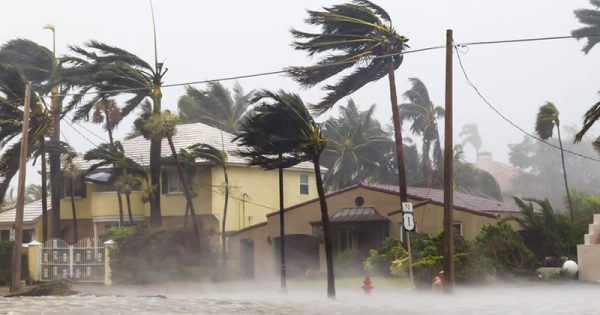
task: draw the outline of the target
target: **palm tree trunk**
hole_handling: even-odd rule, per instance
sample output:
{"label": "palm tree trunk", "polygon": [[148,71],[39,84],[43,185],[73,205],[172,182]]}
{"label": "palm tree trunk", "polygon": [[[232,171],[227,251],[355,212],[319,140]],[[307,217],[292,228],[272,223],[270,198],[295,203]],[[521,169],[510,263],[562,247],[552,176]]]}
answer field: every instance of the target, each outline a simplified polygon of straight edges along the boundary
{"label": "palm tree trunk", "polygon": [[225,195],[224,208],[222,224],[222,230],[221,234],[222,240],[221,246],[222,244],[222,270],[225,271],[226,269],[226,261],[227,257],[226,252],[226,222],[228,206],[229,188],[229,183],[226,168],[224,168],[225,188]]}
{"label": "palm tree trunk", "polygon": [[[150,198],[150,219],[152,227],[160,227],[162,223],[160,200],[161,194],[160,188],[161,162],[161,148],[162,140],[160,139],[155,140],[153,139],[150,144],[150,164],[151,190],[152,192]],[[160,88],[160,83],[155,83],[153,90],[153,113],[161,113],[161,98],[162,96]]]}
{"label": "palm tree trunk", "polygon": [[127,206],[129,219],[129,224],[132,225],[133,223],[133,219],[131,207],[130,196],[130,192],[127,192],[125,193]]}
{"label": "palm tree trunk", "polygon": [[189,189],[185,177],[178,159],[178,156],[174,144],[170,135],[168,135],[167,138],[171,151],[176,167],[178,174],[184,190],[184,194],[189,207],[192,218],[193,225],[194,229],[195,238],[198,246],[200,245],[199,231],[196,219],[196,214]]}
{"label": "palm tree trunk", "polygon": [[557,131],[560,148],[561,156],[561,160],[562,164],[564,181],[566,190],[566,193],[568,201],[571,220],[574,220],[574,211],[571,197],[567,179],[567,173],[565,165],[564,153],[563,148],[561,136],[560,129],[558,121],[557,122]]}
{"label": "palm tree trunk", "polygon": [[42,200],[41,198],[42,206],[42,236],[44,244],[48,238],[48,222],[47,199],[47,169],[46,162],[47,164],[46,158],[45,137],[42,135],[40,138],[41,163],[41,188]]}
{"label": "palm tree trunk", "polygon": [[74,195],[73,178],[69,176],[70,190],[70,197],[72,209],[73,229],[73,233],[74,243],[77,243],[78,239],[77,222],[76,209]]}
{"label": "palm tree trunk", "polygon": [[58,96],[58,86],[53,86],[51,90],[51,110],[53,134],[52,134],[51,138],[54,148],[49,151],[50,177],[51,187],[51,206],[52,212],[50,229],[51,231],[51,238],[61,238],[60,223],[60,202],[63,192],[63,188],[64,184],[61,169],[60,153],[58,147],[60,140],[60,129],[61,111]]}
{"label": "palm tree trunk", "polygon": [[[286,271],[285,248],[285,239],[284,208],[284,194],[283,171],[283,167],[280,165],[278,169],[279,181],[279,201],[280,207],[279,211],[280,235],[280,280],[281,290],[284,291],[286,290]],[[279,159],[282,163],[282,154],[279,154]]]}
{"label": "palm tree trunk", "polygon": [[[122,198],[121,193],[119,189],[116,189],[119,211],[119,226],[124,226],[124,215]],[[114,141],[112,131],[110,125],[110,120],[108,112],[105,111],[106,126],[109,138],[109,142],[112,148],[114,148]],[[117,166],[113,164],[113,170]]]}
{"label": "palm tree trunk", "polygon": [[423,151],[422,162],[423,163],[422,167],[426,181],[426,183],[427,187],[431,187],[432,177],[432,168],[430,156],[430,141],[428,140],[423,139],[423,146],[422,153]]}
{"label": "palm tree trunk", "polygon": [[336,294],[332,252],[332,244],[327,204],[320,170],[320,162],[318,156],[313,159],[314,168],[317,190],[319,198],[319,202],[321,211],[321,216],[323,231],[323,238],[325,249],[327,272],[327,294],[329,298],[335,298]]}
{"label": "palm tree trunk", "polygon": [[397,161],[399,185],[401,203],[409,201],[408,200],[404,157],[403,150],[402,133],[398,105],[393,61],[390,59],[388,62],[388,75],[390,87],[390,94],[392,109],[394,132],[396,148]]}

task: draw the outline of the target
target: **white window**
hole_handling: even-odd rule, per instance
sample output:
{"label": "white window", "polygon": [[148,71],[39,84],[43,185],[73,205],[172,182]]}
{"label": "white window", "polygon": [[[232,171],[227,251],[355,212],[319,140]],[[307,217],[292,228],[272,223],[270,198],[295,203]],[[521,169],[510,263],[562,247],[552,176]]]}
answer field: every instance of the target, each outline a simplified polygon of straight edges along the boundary
{"label": "white window", "polygon": [[309,193],[308,175],[304,174],[301,174],[300,177],[300,194],[303,195],[308,195]]}
{"label": "white window", "polygon": [[167,174],[167,186],[166,193],[183,192],[183,188],[179,177],[177,171],[173,170],[174,171],[168,171]]}

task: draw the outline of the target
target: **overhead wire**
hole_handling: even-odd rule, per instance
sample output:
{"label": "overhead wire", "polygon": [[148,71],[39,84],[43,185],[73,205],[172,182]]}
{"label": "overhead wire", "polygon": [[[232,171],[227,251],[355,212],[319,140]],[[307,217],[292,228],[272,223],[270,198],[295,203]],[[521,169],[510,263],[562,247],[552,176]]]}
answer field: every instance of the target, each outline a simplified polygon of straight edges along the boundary
{"label": "overhead wire", "polygon": [[[470,78],[466,70],[462,61],[461,54],[460,50],[455,49],[457,57],[461,71],[464,76],[467,83],[470,86],[489,108],[505,121],[527,136],[549,146],[563,151],[568,153],[591,161],[600,162],[600,159],[592,157],[566,149],[562,148],[547,141],[527,131],[523,128],[518,125],[503,114],[494,106],[491,103],[481,92],[477,86],[473,82]],[[455,48],[458,46],[456,44]]]}

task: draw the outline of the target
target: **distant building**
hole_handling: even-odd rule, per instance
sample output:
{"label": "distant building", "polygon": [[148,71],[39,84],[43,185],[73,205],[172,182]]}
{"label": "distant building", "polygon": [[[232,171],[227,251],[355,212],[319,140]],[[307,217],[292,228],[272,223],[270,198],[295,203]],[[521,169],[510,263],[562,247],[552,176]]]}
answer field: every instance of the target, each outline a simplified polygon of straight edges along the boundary
{"label": "distant building", "polygon": [[499,185],[503,195],[513,193],[514,191],[512,180],[520,174],[521,170],[511,165],[496,161],[494,161],[491,152],[479,152],[476,163],[473,165],[477,168],[488,172],[495,178]]}

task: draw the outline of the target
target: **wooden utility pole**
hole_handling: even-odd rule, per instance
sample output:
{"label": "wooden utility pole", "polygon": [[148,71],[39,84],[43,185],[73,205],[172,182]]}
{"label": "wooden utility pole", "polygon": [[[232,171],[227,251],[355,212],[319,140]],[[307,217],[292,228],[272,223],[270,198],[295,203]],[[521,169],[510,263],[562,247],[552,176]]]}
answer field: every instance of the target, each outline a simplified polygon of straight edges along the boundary
{"label": "wooden utility pole", "polygon": [[23,114],[22,131],[22,137],[20,150],[19,171],[17,194],[16,213],[14,227],[15,235],[14,233],[13,254],[11,268],[11,292],[15,292],[21,279],[21,250],[23,238],[23,228],[24,196],[25,186],[26,164],[28,149],[28,140],[29,118],[30,110],[31,88],[30,83],[26,83]]}
{"label": "wooden utility pole", "polygon": [[453,72],[452,68],[453,54],[453,33],[450,28],[446,34],[446,73],[445,96],[445,131],[444,154],[444,220],[443,224],[444,228],[443,248],[444,264],[444,291],[448,293],[452,293],[454,286],[454,263],[453,258],[454,254],[453,241],[453,130],[452,121],[453,111],[452,107],[453,95],[453,85],[452,78]]}
{"label": "wooden utility pole", "polygon": [[[284,186],[283,177],[283,167],[281,163],[278,168],[279,184],[279,198],[280,206],[279,212],[280,226],[280,278],[281,292],[285,293],[287,290],[286,280],[287,274],[286,270],[285,243],[285,237],[284,210],[284,199],[283,184]],[[282,161],[282,154],[279,154],[279,158],[280,164]]]}

